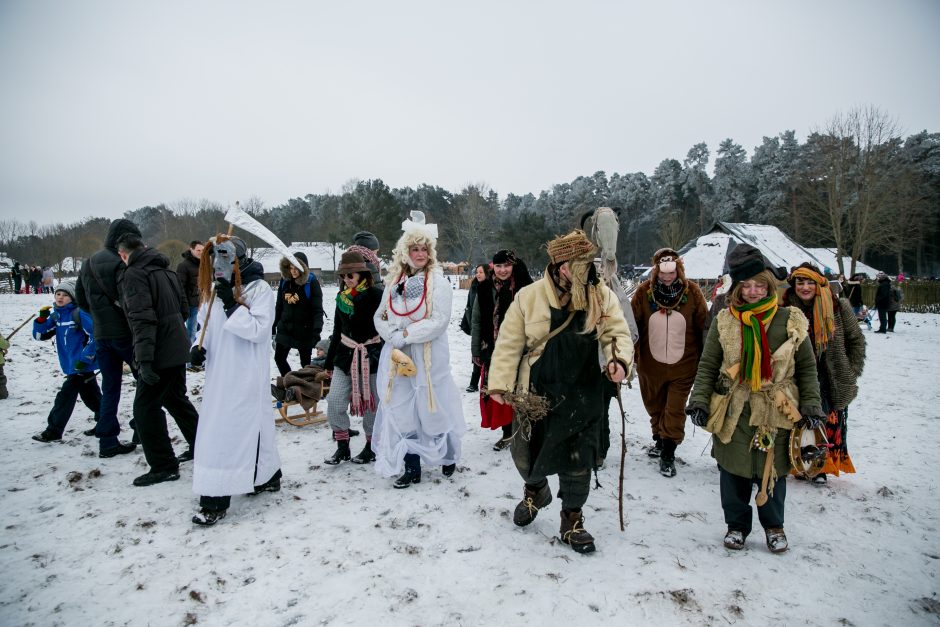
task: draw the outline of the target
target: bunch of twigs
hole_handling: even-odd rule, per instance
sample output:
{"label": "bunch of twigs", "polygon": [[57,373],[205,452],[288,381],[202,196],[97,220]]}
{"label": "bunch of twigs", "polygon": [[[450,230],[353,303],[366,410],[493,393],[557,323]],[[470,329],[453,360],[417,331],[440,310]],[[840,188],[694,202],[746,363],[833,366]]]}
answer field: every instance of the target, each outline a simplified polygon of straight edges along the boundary
{"label": "bunch of twigs", "polygon": [[552,406],[547,398],[533,393],[526,393],[506,392],[503,396],[504,401],[514,409],[514,421],[519,425],[510,438],[515,438],[518,433],[526,441],[530,440],[533,425],[547,416]]}

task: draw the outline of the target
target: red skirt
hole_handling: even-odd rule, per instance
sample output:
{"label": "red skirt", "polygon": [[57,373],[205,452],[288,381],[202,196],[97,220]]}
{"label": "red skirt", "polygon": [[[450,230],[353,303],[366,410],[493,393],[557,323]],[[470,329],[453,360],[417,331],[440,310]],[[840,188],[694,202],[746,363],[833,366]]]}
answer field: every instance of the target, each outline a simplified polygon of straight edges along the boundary
{"label": "red skirt", "polygon": [[501,404],[496,402],[487,396],[480,394],[480,408],[482,420],[481,425],[483,428],[487,428],[495,430],[512,423],[513,414],[513,410],[511,406],[507,404]]}

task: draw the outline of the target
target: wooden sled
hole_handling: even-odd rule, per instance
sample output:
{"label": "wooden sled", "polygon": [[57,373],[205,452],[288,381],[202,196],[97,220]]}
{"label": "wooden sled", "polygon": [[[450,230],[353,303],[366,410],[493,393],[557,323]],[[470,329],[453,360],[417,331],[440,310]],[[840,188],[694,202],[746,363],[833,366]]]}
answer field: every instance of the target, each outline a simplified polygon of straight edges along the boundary
{"label": "wooden sled", "polygon": [[[328,419],[325,413],[318,410],[319,402],[309,410],[305,410],[299,402],[295,401],[278,401],[274,400],[274,408],[278,413],[280,417],[275,419],[275,423],[277,424],[286,422],[292,426],[301,427],[326,423]],[[290,407],[298,407],[302,410],[298,413],[290,413]],[[326,396],[330,386],[323,385],[323,396]]]}

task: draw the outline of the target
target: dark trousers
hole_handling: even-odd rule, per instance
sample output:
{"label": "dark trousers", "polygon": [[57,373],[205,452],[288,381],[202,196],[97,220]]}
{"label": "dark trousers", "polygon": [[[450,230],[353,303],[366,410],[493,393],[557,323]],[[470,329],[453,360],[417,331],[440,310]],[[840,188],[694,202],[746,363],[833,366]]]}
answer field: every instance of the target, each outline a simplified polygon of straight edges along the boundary
{"label": "dark trousers", "polygon": [[896,319],[897,311],[888,310],[887,315],[887,331],[892,332],[894,331]]}
{"label": "dark trousers", "polygon": [[124,363],[133,366],[133,345],[132,338],[128,338],[96,340],[96,354],[101,376],[101,407],[95,435],[99,438],[99,447],[103,450],[117,445],[121,429],[117,414],[121,393]]}
{"label": "dark trousers", "polygon": [[67,375],[62,387],[55,397],[54,403],[47,420],[48,424],[47,430],[61,437],[73,412],[77,400],[80,396],[83,402],[95,415],[95,419],[98,420],[102,396],[94,373]]}
{"label": "dark trousers", "polygon": [[20,276],[15,276],[13,277],[15,292],[13,293],[19,294],[21,290],[22,286],[22,277]]}
{"label": "dark trousers", "polygon": [[[721,468],[720,473],[720,488],[721,502],[724,513],[725,521],[729,530],[741,531],[746,536],[752,531],[752,509],[750,500],[754,485],[759,485],[760,481],[756,479],[749,479],[732,474]],[[778,479],[774,485],[773,494],[764,505],[757,507],[759,521],[764,529],[783,527],[786,490],[786,476]]]}
{"label": "dark trousers", "polygon": [[[559,490],[557,495],[561,500],[563,509],[570,511],[580,510],[586,502],[589,495],[591,473],[591,470],[558,473],[559,483]],[[525,480],[525,484],[535,489],[540,489],[547,484],[547,478],[529,475]]]}
{"label": "dark trousers", "polygon": [[[201,508],[212,511],[223,511],[229,508],[231,501],[231,496],[227,495],[225,496],[200,496],[199,505]],[[264,485],[280,480],[283,475],[279,468]],[[257,465],[255,471],[255,481],[257,481]]]}
{"label": "dark trousers", "polygon": [[181,365],[154,371],[161,379],[154,385],[149,385],[141,380],[137,380],[137,390],[134,401],[134,417],[137,430],[145,456],[152,472],[160,472],[177,470],[179,466],[168,433],[166,418],[163,408],[173,417],[190,448],[194,445],[198,418],[198,413],[187,396],[185,372],[185,366]]}
{"label": "dark trousers", "polygon": [[[291,348],[283,344],[277,343],[275,347],[274,359],[281,376],[287,375],[292,369],[287,361],[287,357]],[[298,351],[302,368],[311,364],[312,348],[299,348]]]}
{"label": "dark trousers", "polygon": [[478,386],[480,382],[481,366],[475,363],[473,365],[471,377],[469,386]]}

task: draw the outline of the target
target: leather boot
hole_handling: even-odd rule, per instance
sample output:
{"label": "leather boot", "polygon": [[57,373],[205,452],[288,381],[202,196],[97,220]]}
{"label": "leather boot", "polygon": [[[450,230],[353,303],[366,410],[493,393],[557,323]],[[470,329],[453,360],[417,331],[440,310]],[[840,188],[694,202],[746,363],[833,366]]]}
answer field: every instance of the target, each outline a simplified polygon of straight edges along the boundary
{"label": "leather boot", "polygon": [[529,524],[536,518],[538,511],[551,503],[552,499],[551,491],[547,481],[540,487],[533,487],[527,484],[524,487],[524,495],[522,501],[516,506],[513,517],[514,524],[521,527]]}
{"label": "leather boot", "polygon": [[337,449],[331,457],[324,460],[324,463],[328,465],[337,465],[342,461],[349,461],[351,457],[349,444],[349,440],[337,440]]}
{"label": "leather boot", "polygon": [[371,448],[371,441],[367,441],[361,452],[351,459],[352,462],[356,464],[366,464],[375,461],[376,457]]}
{"label": "leather boot", "polygon": [[674,440],[662,439],[662,449],[660,457],[660,474],[666,477],[671,478],[676,476],[675,457],[675,452],[677,444]]}
{"label": "leather boot", "polygon": [[584,519],[581,510],[561,510],[561,516],[560,535],[562,542],[571,546],[574,551],[583,554],[594,552],[596,548],[594,542],[594,537],[584,529],[583,525]]}

